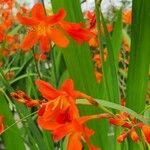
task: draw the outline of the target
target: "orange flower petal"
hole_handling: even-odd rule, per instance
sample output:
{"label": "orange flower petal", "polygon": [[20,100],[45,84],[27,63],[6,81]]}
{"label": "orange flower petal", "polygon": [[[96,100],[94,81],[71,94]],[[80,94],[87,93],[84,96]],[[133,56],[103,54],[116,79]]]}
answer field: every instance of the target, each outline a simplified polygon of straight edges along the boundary
{"label": "orange flower petal", "polygon": [[32,49],[32,47],[38,40],[38,38],[35,32],[31,31],[29,31],[27,35],[25,37],[22,43],[22,50],[24,51],[28,51],[31,47]]}
{"label": "orange flower petal", "polygon": [[62,85],[61,88],[61,90],[65,91],[69,94],[72,94],[74,89],[74,84],[73,80],[69,79],[67,80],[65,80]]}
{"label": "orange flower petal", "polygon": [[18,21],[22,24],[28,26],[33,26],[38,24],[39,22],[35,19],[23,16],[19,13],[18,12],[16,16]]}
{"label": "orange flower petal", "polygon": [[40,49],[44,52],[48,52],[50,48],[50,45],[48,37],[44,36],[42,36],[39,41],[40,41]]}
{"label": "orange flower petal", "polygon": [[72,131],[72,126],[70,124],[67,124],[63,125],[59,128],[58,129],[53,131],[52,134],[53,132],[53,140],[56,141],[60,140],[65,136],[70,133],[71,129]]}
{"label": "orange flower petal", "polygon": [[40,20],[45,18],[46,17],[45,12],[45,11],[42,4],[40,3],[36,3],[31,10],[31,13],[32,17],[33,17]]}
{"label": "orange flower petal", "polygon": [[84,41],[88,41],[93,37],[93,33],[89,32],[91,31],[87,29],[83,29],[82,26],[82,24],[76,23],[72,23],[63,21],[63,22],[60,23],[61,26],[68,34],[70,36],[79,44],[80,44]]}
{"label": "orange flower petal", "polygon": [[60,9],[57,14],[50,16],[47,17],[46,20],[47,23],[53,25],[64,19],[66,15],[66,11],[64,9]]}
{"label": "orange flower petal", "polygon": [[47,82],[40,80],[36,80],[35,82],[39,90],[43,97],[47,99],[48,100],[52,100],[59,96],[59,93]]}
{"label": "orange flower petal", "polygon": [[81,137],[82,136],[77,133],[73,133],[75,134],[71,134],[69,137],[68,141],[67,150],[82,150],[82,148]]}
{"label": "orange flower petal", "polygon": [[48,130],[52,130],[56,129],[60,127],[60,124],[56,122],[49,122],[43,118],[42,117],[38,117],[37,121],[39,126],[43,128],[44,129]]}
{"label": "orange flower petal", "polygon": [[52,28],[48,34],[51,40],[58,46],[62,48],[66,48],[68,46],[69,42],[68,38],[65,36],[63,32],[58,30],[59,29]]}

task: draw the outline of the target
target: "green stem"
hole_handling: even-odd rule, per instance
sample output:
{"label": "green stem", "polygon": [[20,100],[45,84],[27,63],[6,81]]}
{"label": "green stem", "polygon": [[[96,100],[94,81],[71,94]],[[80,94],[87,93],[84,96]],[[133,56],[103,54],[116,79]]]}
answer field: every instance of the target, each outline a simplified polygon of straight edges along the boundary
{"label": "green stem", "polygon": [[38,75],[40,79],[42,79],[39,68],[38,69],[38,64],[36,59],[35,56],[35,49],[33,47],[32,51],[34,59],[36,70]]}
{"label": "green stem", "polygon": [[100,52],[100,55],[102,63],[102,71],[104,84],[107,94],[107,98],[110,99],[111,99],[110,94],[110,93],[106,77],[105,74],[104,59],[103,55],[104,57],[104,49],[102,43],[103,39],[102,41],[101,31],[100,26],[101,28],[100,12],[100,6],[101,0],[95,0],[95,8],[96,20],[98,35],[98,40]]}
{"label": "green stem", "polygon": [[38,111],[34,112],[24,117],[19,120],[18,120],[12,124],[8,127],[3,130],[0,134],[4,133],[5,132],[12,127],[18,123],[31,116],[37,113],[37,112]]}

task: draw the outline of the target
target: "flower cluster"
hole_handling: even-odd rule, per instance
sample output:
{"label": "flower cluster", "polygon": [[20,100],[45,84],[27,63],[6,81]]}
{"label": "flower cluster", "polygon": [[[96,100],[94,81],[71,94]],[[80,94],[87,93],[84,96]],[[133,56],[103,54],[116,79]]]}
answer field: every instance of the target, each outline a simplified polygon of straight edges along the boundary
{"label": "flower cluster", "polygon": [[115,115],[115,117],[111,118],[109,118],[109,123],[114,125],[116,126],[120,126],[124,128],[124,129],[120,136],[117,137],[117,141],[119,142],[123,142],[127,136],[129,134],[132,140],[132,141],[136,142],[140,140],[140,138],[138,137],[140,137],[136,131],[136,130],[140,129],[143,133],[145,137],[146,143],[147,141],[150,145],[150,126],[149,128],[146,124],[136,121],[138,120],[134,117],[133,117],[127,113],[123,112],[120,113]]}
{"label": "flower cluster", "polygon": [[67,150],[73,150],[74,146],[73,141],[76,141],[76,149],[81,150],[82,148],[82,138],[86,142],[90,150],[98,150],[98,148],[97,148],[91,144],[89,139],[94,133],[95,132],[91,129],[87,128],[84,124],[88,121],[92,119],[108,118],[111,115],[107,114],[102,114],[87,116],[80,116],[79,111],[76,105],[76,100],[79,98],[83,98],[87,100],[90,104],[97,105],[97,103],[89,96],[79,91],[75,90],[74,89],[74,85],[73,80],[69,79],[64,81],[64,82],[59,90],[54,89],[49,83],[42,80],[36,80],[36,84],[42,96],[45,100],[39,101],[41,100],[33,100],[27,96],[26,96],[24,92],[20,91],[11,93],[11,96],[21,103],[24,103],[26,106],[31,107],[41,104],[41,108],[38,111],[38,117],[37,121],[39,126],[44,129],[48,130],[52,133],[54,141],[58,141],[62,139],[66,136],[68,136],[68,143]]}

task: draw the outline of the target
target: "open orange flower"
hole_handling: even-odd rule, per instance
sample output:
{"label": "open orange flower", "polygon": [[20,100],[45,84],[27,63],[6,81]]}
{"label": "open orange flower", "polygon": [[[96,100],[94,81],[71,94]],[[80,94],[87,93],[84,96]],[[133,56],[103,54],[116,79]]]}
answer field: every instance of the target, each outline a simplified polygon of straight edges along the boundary
{"label": "open orange flower", "polygon": [[69,44],[69,41],[65,35],[60,29],[59,31],[58,23],[63,20],[66,15],[66,13],[64,9],[60,9],[58,13],[54,15],[48,16],[46,16],[43,6],[39,3],[36,3],[31,10],[30,15],[31,13],[31,17],[23,16],[19,13],[17,13],[17,18],[20,23],[28,27],[32,27],[31,28],[26,36],[23,41],[22,45],[22,49],[25,51],[29,50],[31,47],[39,41],[41,50],[44,52],[47,52],[50,48],[50,46],[49,41],[53,41],[57,46],[64,48]]}
{"label": "open orange flower", "polygon": [[41,108],[39,109],[38,114],[38,119],[37,121],[40,127],[47,130],[54,130],[60,127],[60,126],[69,122],[75,118],[79,117],[79,113],[77,107],[74,105],[70,105],[66,100],[65,102],[58,98],[59,99],[54,100],[54,101],[43,104]]}
{"label": "open orange flower", "polygon": [[[89,96],[79,91],[75,91],[74,88],[73,80],[69,79],[71,80],[65,80],[60,89],[58,90],[54,89],[50,84],[44,81],[40,80],[36,80],[36,84],[43,97],[49,102],[45,103],[44,103],[39,111],[38,124],[43,128],[50,130],[54,130],[54,128],[57,128],[62,122],[63,124],[65,123],[73,119],[73,118],[77,118],[79,115],[78,109],[77,108],[75,104],[77,98],[83,98],[87,99],[90,103],[95,104],[92,98]],[[66,116],[67,118],[64,117],[64,114],[68,114]]]}
{"label": "open orange flower", "polygon": [[0,135],[2,133],[4,129],[3,120],[4,117],[1,115],[0,116]]}
{"label": "open orange flower", "polygon": [[[101,114],[99,115],[85,116],[74,119],[72,121],[68,122],[67,123],[62,125],[58,128],[52,132],[53,137],[54,141],[57,141],[63,139],[67,134],[68,136],[68,141],[67,150],[82,150],[82,139],[84,139],[89,149],[90,150],[99,150],[99,148],[97,148],[91,144],[89,139],[94,133],[95,132],[91,129],[87,128],[84,124],[86,122],[92,119],[101,118],[106,118],[110,116],[107,114]],[[74,141],[76,142],[76,146],[74,146]]]}

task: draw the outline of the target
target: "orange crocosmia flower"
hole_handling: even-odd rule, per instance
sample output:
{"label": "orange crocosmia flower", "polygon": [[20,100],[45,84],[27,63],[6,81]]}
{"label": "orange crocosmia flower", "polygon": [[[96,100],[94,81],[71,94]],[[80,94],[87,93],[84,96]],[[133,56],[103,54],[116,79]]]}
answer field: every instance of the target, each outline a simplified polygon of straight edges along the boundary
{"label": "orange crocosmia flower", "polygon": [[79,114],[77,107],[74,105],[70,105],[67,100],[62,100],[59,98],[58,98],[54,100],[43,104],[41,108],[39,109],[38,114],[38,119],[37,121],[39,126],[43,128],[43,129],[50,130],[54,130],[61,126],[61,125],[66,123],[69,122],[80,115]]}
{"label": "orange crocosmia flower", "polygon": [[132,11],[130,10],[126,10],[123,14],[123,22],[129,25],[131,24],[132,20]]}
{"label": "orange crocosmia flower", "polygon": [[150,127],[144,124],[143,126],[142,124],[142,131],[144,134],[146,140],[150,145]]}
{"label": "orange crocosmia flower", "polygon": [[35,107],[42,103],[40,100],[34,100],[27,96],[23,91],[19,90],[18,92],[12,92],[11,95],[17,102],[25,104],[27,107]]}
{"label": "orange crocosmia flower", "polygon": [[4,117],[1,115],[0,116],[0,135],[2,133],[4,129],[3,120]]}
{"label": "orange crocosmia flower", "polygon": [[48,52],[50,48],[50,46],[49,42],[52,41],[58,46],[64,48],[69,44],[69,41],[65,35],[59,28],[58,23],[63,20],[66,15],[66,13],[64,9],[60,9],[58,13],[54,15],[48,16],[46,16],[43,6],[39,3],[36,3],[31,10],[30,15],[31,13],[31,17],[23,16],[19,13],[17,13],[16,17],[20,23],[28,27],[31,27],[31,29],[25,37],[22,44],[22,48],[24,51],[28,51],[32,46],[38,42],[40,43],[40,47],[43,52]]}
{"label": "orange crocosmia flower", "polygon": [[68,99],[66,100],[73,99],[74,101],[78,98],[82,98],[86,99],[91,103],[96,105],[97,104],[93,99],[93,98],[79,91],[75,90],[74,89],[74,84],[73,80],[69,79],[67,81],[66,79],[59,90],[54,89],[49,83],[42,80],[36,80],[36,82],[35,82],[42,96],[49,101],[53,100],[59,97],[63,99]]}
{"label": "orange crocosmia flower", "polygon": [[[53,131],[52,132],[53,137],[54,141],[57,141],[63,139],[67,134],[68,136],[68,141],[67,150],[74,150],[79,149],[77,150],[82,150],[82,140],[83,138],[88,146],[89,150],[97,150],[100,148],[97,148],[91,144],[90,145],[89,139],[94,133],[94,131],[88,128],[84,125],[84,123],[92,119],[101,118],[106,118],[110,116],[107,114],[99,114],[101,115],[86,116],[80,117],[73,120],[67,123],[60,126],[60,127]],[[76,142],[76,146],[74,146],[74,141]]]}

